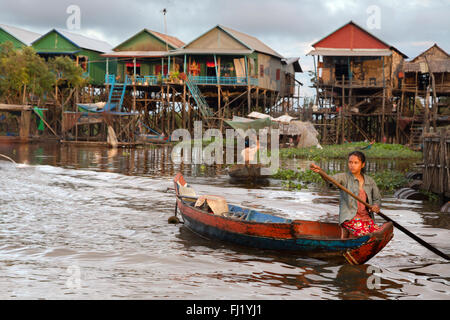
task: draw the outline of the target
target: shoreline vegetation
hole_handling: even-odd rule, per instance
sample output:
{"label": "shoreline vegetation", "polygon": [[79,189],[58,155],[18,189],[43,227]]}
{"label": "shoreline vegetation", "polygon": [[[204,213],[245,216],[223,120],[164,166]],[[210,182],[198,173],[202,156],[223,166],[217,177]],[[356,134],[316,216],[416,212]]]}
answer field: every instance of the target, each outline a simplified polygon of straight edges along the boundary
{"label": "shoreline vegetation", "polygon": [[397,159],[406,159],[417,160],[422,159],[422,152],[414,151],[405,146],[397,144],[392,144],[374,143],[369,149],[362,149],[370,144],[367,142],[353,142],[337,145],[326,145],[321,149],[316,147],[302,148],[286,148],[280,149],[280,159],[297,158],[301,158],[309,160],[317,161],[325,159],[346,159],[349,153],[356,150],[362,151],[368,159],[390,159],[388,160]]}
{"label": "shoreline vegetation", "polygon": [[[297,171],[290,169],[284,169],[280,168],[271,178],[281,180],[283,187],[289,190],[296,190],[307,189],[312,185],[318,187],[324,187],[328,185],[319,175],[308,169],[304,171]],[[374,179],[381,192],[389,194],[394,193],[396,190],[406,186],[408,182],[408,180],[403,172],[392,170],[386,170],[376,173],[365,173]],[[341,171],[336,171],[323,170],[329,175],[331,176]]]}
{"label": "shoreline vegetation", "polygon": [[[339,145],[327,145],[320,149],[315,147],[305,148],[290,148],[280,149],[280,159],[286,159],[299,158],[319,162],[334,159],[346,159],[349,153],[356,150],[362,151],[368,159],[386,159],[387,162],[394,159],[411,160],[422,160],[422,152],[414,151],[403,145],[393,144],[374,143],[370,148],[362,149],[368,146],[369,142],[353,142]],[[304,171],[298,171],[280,168],[273,176],[273,178],[281,180],[284,187],[291,190],[299,190],[307,188],[311,185],[324,188],[327,184],[319,175],[308,169]],[[407,185],[408,180],[405,176],[405,172],[387,169],[379,172],[372,173],[368,173],[375,181],[381,192],[390,194]],[[327,175],[332,175],[338,172],[326,170]]]}

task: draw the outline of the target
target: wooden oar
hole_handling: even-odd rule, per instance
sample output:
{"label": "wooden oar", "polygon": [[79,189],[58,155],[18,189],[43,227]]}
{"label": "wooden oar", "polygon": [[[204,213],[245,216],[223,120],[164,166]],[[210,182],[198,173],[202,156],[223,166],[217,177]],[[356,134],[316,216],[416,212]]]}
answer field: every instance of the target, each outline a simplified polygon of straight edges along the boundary
{"label": "wooden oar", "polygon": [[[376,213],[387,221],[392,222],[394,226],[415,240],[428,249],[446,260],[450,260],[450,257],[430,244],[414,234],[405,228],[395,221],[380,212]],[[322,169],[318,172],[322,177],[322,178],[329,181],[335,185],[340,189],[347,193],[358,201],[359,201],[372,211],[372,206],[354,194],[349,190],[340,184],[334,179],[326,174]]]}

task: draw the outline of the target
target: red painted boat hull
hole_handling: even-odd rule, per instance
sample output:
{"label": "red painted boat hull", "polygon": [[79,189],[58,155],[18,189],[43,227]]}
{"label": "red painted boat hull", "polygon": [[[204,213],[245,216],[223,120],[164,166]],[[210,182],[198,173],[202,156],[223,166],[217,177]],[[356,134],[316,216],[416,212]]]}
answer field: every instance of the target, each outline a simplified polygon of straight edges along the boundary
{"label": "red painted boat hull", "polygon": [[[374,233],[359,237],[349,237],[341,240],[341,227],[336,223],[326,223],[314,221],[284,219],[279,217],[263,214],[250,210],[247,215],[255,214],[260,221],[266,217],[274,220],[272,222],[239,220],[232,217],[220,216],[200,209],[193,206],[193,199],[181,196],[178,192],[178,182],[185,184],[183,176],[179,173],[174,179],[175,188],[177,195],[176,205],[180,212],[186,226],[196,233],[206,237],[234,243],[250,247],[272,250],[294,252],[317,258],[338,258],[351,264],[362,264],[366,262],[382,250],[393,237],[393,226],[391,222],[383,224],[380,230]],[[248,210],[229,204],[230,211]]]}

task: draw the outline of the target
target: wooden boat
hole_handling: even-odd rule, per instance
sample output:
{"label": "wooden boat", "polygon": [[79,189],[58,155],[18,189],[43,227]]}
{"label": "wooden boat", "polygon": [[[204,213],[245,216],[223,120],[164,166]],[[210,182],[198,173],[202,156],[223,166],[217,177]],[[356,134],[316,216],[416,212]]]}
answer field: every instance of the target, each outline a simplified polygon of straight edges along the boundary
{"label": "wooden boat", "polygon": [[341,227],[336,223],[288,219],[229,204],[227,204],[229,210],[220,214],[215,214],[205,203],[200,207],[194,206],[199,198],[193,189],[188,186],[181,173],[177,173],[174,179],[176,194],[176,212],[179,210],[186,227],[205,237],[234,243],[250,247],[294,253],[322,259],[337,259],[341,262],[347,262],[351,264],[363,264],[380,252],[393,237],[393,222],[388,222],[382,225],[379,231],[359,237],[352,236],[341,238]]}
{"label": "wooden boat", "polygon": [[158,134],[139,134],[138,137],[138,141],[141,143],[149,143],[164,144],[170,142],[170,136],[165,136]]}
{"label": "wooden boat", "polygon": [[106,112],[110,111],[115,110],[116,106],[115,102],[110,104],[103,102],[99,102],[101,103],[83,103],[85,104],[78,103],[77,105],[80,112],[86,112],[97,113]]}
{"label": "wooden boat", "polygon": [[261,164],[250,164],[246,165],[242,164],[236,164],[229,168],[228,169],[228,174],[231,178],[239,180],[259,180],[266,179],[270,178],[271,174],[263,174],[261,173],[261,169],[263,168]]}

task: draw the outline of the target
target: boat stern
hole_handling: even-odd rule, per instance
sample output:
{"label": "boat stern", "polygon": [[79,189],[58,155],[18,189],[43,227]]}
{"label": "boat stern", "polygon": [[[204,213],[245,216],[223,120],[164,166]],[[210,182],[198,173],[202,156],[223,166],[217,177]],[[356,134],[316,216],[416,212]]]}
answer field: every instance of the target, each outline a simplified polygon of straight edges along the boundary
{"label": "boat stern", "polygon": [[385,247],[393,237],[393,222],[385,222],[382,226],[377,232],[372,233],[370,238],[361,246],[359,248],[347,250],[343,255],[349,264],[356,265],[363,264],[368,261]]}

